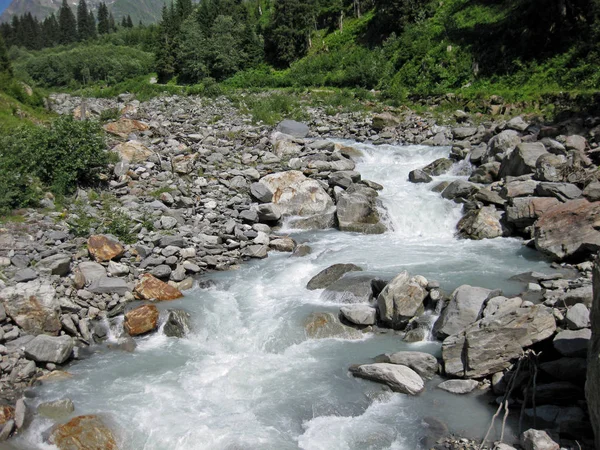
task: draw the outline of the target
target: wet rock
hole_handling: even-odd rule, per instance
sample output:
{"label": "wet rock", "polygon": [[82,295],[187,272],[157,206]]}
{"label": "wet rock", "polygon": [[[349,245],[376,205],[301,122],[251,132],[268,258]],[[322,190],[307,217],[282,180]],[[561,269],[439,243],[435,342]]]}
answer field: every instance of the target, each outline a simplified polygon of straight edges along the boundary
{"label": "wet rock", "polygon": [[453,200],[457,198],[467,198],[477,192],[478,188],[473,184],[467,181],[459,179],[452,182],[444,189],[442,193],[442,197],[449,200]]}
{"label": "wet rock", "polygon": [[190,333],[191,327],[191,317],[189,313],[183,310],[177,309],[173,310],[169,310],[165,324],[163,328],[163,331],[166,336],[176,337],[181,338],[185,336]]}
{"label": "wet rock", "polygon": [[312,313],[307,318],[304,323],[305,330],[308,338],[314,339],[333,338],[355,339],[359,339],[364,335],[359,330],[341,323],[338,317],[331,313]]}
{"label": "wet rock", "polygon": [[115,437],[112,432],[103,422],[98,416],[91,415],[77,416],[64,424],[57,426],[51,433],[49,441],[61,450],[117,450],[118,448]]}
{"label": "wet rock", "polygon": [[478,385],[478,382],[474,380],[448,380],[441,383],[437,386],[440,389],[456,394],[464,394],[469,393],[475,389]]}
{"label": "wet rock", "polygon": [[415,395],[423,391],[424,387],[424,383],[421,377],[413,370],[406,366],[386,363],[375,363],[362,365],[350,368],[351,372],[354,376],[385,384],[390,387],[393,391],[411,395]]}
{"label": "wet rock", "polygon": [[550,438],[550,437],[546,432],[541,430],[529,429],[522,434],[520,439],[521,445],[524,450],[559,450],[560,446]]}
{"label": "wet rock", "polygon": [[132,310],[125,314],[124,324],[124,328],[127,333],[132,336],[135,336],[147,333],[155,330],[158,326],[159,312],[155,305],[143,305]]}
{"label": "wet rock", "polygon": [[600,250],[600,231],[598,231],[598,216],[600,212],[600,202],[591,203],[584,199],[577,199],[553,207],[547,210],[535,224],[534,229],[535,246],[540,251],[556,260],[562,260],[568,258],[581,260],[590,254]]}
{"label": "wet rock", "polygon": [[486,301],[491,290],[479,287],[475,287],[467,285],[462,285],[455,290],[452,294],[451,299],[434,325],[433,331],[437,338],[442,340],[451,335],[456,334],[463,330],[476,321],[484,303]]}
{"label": "wet rock", "polygon": [[423,277],[410,277],[409,273],[405,271],[399,274],[387,284],[377,298],[377,302],[380,320],[387,326],[397,329],[403,329],[410,319],[424,310],[423,302],[427,295],[426,284]]}
{"label": "wet rock", "polygon": [[446,173],[450,170],[454,163],[454,162],[447,158],[440,158],[425,166],[422,171],[431,176],[438,176]]}
{"label": "wet rock", "polygon": [[25,332],[36,335],[41,333],[54,334],[58,334],[61,328],[60,319],[60,305],[56,297],[56,291],[52,286],[41,280],[35,280],[25,283],[20,283],[15,286],[6,288],[0,291],[0,300],[3,304],[7,315],[13,319]]}
{"label": "wet rock", "polygon": [[92,235],[88,240],[88,250],[91,257],[100,262],[108,261],[120,257],[125,251],[124,247],[117,241],[105,235]]}
{"label": "wet rock", "polygon": [[295,241],[291,238],[287,237],[280,237],[282,238],[277,238],[270,241],[269,245],[273,250],[283,252],[293,252],[296,247]]}
{"label": "wet rock", "polygon": [[313,277],[307,284],[307,289],[312,290],[325,288],[339,279],[346,273],[353,271],[362,271],[362,268],[353,264],[335,264],[323,270]]}
{"label": "wet rock", "polygon": [[178,289],[168,284],[161,281],[150,274],[143,274],[140,279],[134,290],[135,295],[139,298],[145,300],[155,300],[162,301],[173,300],[182,297],[183,295]]}
{"label": "wet rock", "polygon": [[564,330],[557,334],[553,341],[554,348],[562,355],[568,357],[581,357],[586,356],[589,342],[591,337],[591,329],[582,329],[580,330]]}
{"label": "wet rock", "polygon": [[328,286],[321,294],[321,298],[327,301],[338,303],[370,303],[373,299],[373,292],[371,284],[374,277],[367,275],[363,275],[358,272],[348,272],[339,279]]}
{"label": "wet rock", "polygon": [[329,175],[328,179],[330,186],[339,186],[345,189],[349,188],[352,184],[361,180],[361,174],[355,171],[337,171]]}
{"label": "wet rock", "polygon": [[380,355],[375,358],[375,361],[379,363],[386,363],[402,365],[409,367],[422,377],[430,380],[436,373],[438,369],[438,360],[432,355],[424,352],[406,351],[402,351],[400,352]]}
{"label": "wet rock", "polygon": [[515,177],[535,172],[538,158],[548,153],[542,143],[537,142],[535,143],[522,143],[517,145],[516,149],[506,156],[502,161],[499,173],[499,178],[504,178],[508,176],[515,176]]}
{"label": "wet rock", "polygon": [[255,245],[250,245],[244,248],[242,252],[243,255],[248,257],[262,259],[266,258],[268,256],[269,246],[261,244]]}
{"label": "wet rock", "polygon": [[508,234],[508,230],[506,230],[501,221],[503,214],[491,205],[480,209],[470,211],[457,223],[457,232],[460,237],[472,239],[476,240],[496,238]]}
{"label": "wet rock", "polygon": [[70,357],[74,347],[74,343],[72,338],[68,336],[61,336],[57,337],[45,335],[38,335],[28,343],[25,345],[24,350],[26,357],[38,362],[49,362],[58,364],[62,364]]}
{"label": "wet rock", "polygon": [[380,222],[380,218],[376,203],[378,194],[375,190],[364,185],[358,184],[354,184],[345,191],[340,194],[337,203],[337,217],[339,225],[339,229],[343,231],[358,232],[368,234],[380,234],[386,231],[385,226]]}
{"label": "wet rock", "polygon": [[39,261],[36,265],[36,269],[41,272],[47,272],[52,275],[64,276],[70,273],[71,257],[65,254],[56,254],[43,259]]}
{"label": "wet rock", "polygon": [[432,181],[434,179],[428,174],[420,169],[416,169],[410,172],[409,173],[409,181],[413,183],[428,183]]}
{"label": "wet rock", "polygon": [[74,410],[74,404],[70,399],[66,398],[64,399],[41,403],[37,408],[37,413],[48,418],[56,420],[61,420],[69,416]]}
{"label": "wet rock", "polygon": [[303,138],[307,136],[309,132],[309,128],[306,124],[299,122],[285,119],[276,126],[276,131],[297,138]]}
{"label": "wet rock", "polygon": [[376,309],[368,305],[351,305],[347,306],[344,306],[339,309],[342,315],[347,321],[356,325],[365,325],[363,326],[374,325],[376,322]]}

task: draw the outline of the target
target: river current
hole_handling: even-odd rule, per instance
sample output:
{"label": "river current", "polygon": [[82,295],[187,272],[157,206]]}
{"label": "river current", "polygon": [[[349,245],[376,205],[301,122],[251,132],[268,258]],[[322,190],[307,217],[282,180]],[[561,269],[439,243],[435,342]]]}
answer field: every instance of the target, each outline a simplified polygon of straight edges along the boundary
{"label": "river current", "polygon": [[[330,230],[311,232],[284,230],[298,241],[311,245],[312,253],[302,258],[272,251],[267,259],[243,264],[238,270],[210,274],[214,287],[188,291],[183,299],[158,305],[160,309],[183,308],[191,313],[194,331],[184,339],[164,337],[160,332],[138,339],[138,348],[132,353],[99,347],[93,357],[72,363],[67,369],[74,377],[66,381],[49,383],[35,389],[31,404],[68,397],[75,403],[75,414],[101,414],[116,431],[123,450],[262,449],[351,450],[374,449],[415,449],[425,446],[423,439],[436,421],[444,422],[451,431],[476,438],[484,435],[494,410],[487,397],[475,393],[460,397],[437,389],[439,377],[427,383],[426,391],[417,397],[383,391],[379,384],[353,378],[347,370],[351,364],[371,362],[377,354],[411,349],[440,355],[439,342],[404,343],[399,335],[366,333],[361,340],[328,339],[308,340],[302,323],[312,311],[337,312],[341,306],[321,297],[321,291],[306,290],[308,279],[335,262],[359,264],[366,272],[387,280],[404,270],[438,281],[447,293],[462,284],[504,289],[504,294],[517,294],[524,287],[508,278],[523,271],[548,271],[548,263],[518,240],[501,238],[481,241],[459,240],[453,235],[462,208],[430,190],[439,181],[456,179],[466,167],[456,166],[452,172],[426,184],[409,184],[408,173],[448,154],[450,149],[419,146],[377,146],[352,144],[364,153],[356,167],[363,177],[385,186],[379,195],[387,217],[389,231],[382,235],[364,235]],[[11,444],[20,449],[55,448],[42,443],[52,422],[37,416],[26,432]]]}

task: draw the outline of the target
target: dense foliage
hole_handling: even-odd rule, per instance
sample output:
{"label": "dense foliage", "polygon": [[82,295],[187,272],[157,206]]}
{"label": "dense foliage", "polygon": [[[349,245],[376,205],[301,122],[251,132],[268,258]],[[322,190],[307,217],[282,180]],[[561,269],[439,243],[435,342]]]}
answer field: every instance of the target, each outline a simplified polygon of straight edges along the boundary
{"label": "dense foliage", "polygon": [[39,126],[22,128],[13,132],[9,135],[0,136],[0,212],[6,212],[11,209],[35,204],[45,189],[49,189],[56,195],[62,196],[73,192],[78,185],[96,183],[99,175],[106,167],[109,159],[105,144],[103,131],[98,123],[91,121],[76,121],[69,117],[58,118],[48,127]]}

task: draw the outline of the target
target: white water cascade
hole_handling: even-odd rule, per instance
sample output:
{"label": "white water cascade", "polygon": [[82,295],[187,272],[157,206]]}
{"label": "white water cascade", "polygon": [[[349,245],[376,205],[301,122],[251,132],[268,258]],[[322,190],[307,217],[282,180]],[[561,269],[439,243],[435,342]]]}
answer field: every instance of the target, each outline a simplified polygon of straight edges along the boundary
{"label": "white water cascade", "polygon": [[[273,252],[267,259],[244,264],[239,270],[212,274],[216,287],[189,291],[184,299],[158,305],[162,308],[182,308],[192,313],[194,332],[185,339],[168,338],[159,333],[138,339],[138,348],[132,353],[99,347],[96,354],[67,368],[73,377],[66,381],[46,384],[36,389],[30,404],[70,397],[76,406],[75,414],[101,414],[117,432],[122,450],[269,449],[302,449],[311,450],[416,449],[430,425],[424,419],[430,416],[443,422],[454,432],[481,438],[494,411],[478,394],[458,396],[435,389],[440,379],[430,381],[424,393],[416,397],[386,392],[378,384],[353,378],[347,370],[351,364],[371,362],[377,354],[409,349],[439,354],[439,342],[407,344],[395,333],[379,334],[367,333],[362,340],[327,339],[311,340],[305,337],[303,322],[312,311],[338,312],[340,305],[320,298],[320,292],[304,288],[311,277],[333,263],[353,263],[362,266],[366,272],[387,280],[403,270],[437,280],[447,292],[464,283],[518,293],[520,286],[508,280],[511,275],[530,270],[544,271],[548,265],[516,239],[499,239],[480,241],[458,240],[453,235],[460,214],[460,207],[430,190],[440,180],[457,178],[453,175],[438,177],[428,185],[408,183],[408,172],[449,154],[447,148],[354,145],[365,153],[357,168],[364,177],[385,186],[379,197],[386,208],[392,230],[382,235],[363,235],[332,230],[293,233],[294,239],[312,246],[312,254],[301,258]],[[26,432],[11,444],[15,449],[54,448],[42,442],[52,421],[37,417]]]}

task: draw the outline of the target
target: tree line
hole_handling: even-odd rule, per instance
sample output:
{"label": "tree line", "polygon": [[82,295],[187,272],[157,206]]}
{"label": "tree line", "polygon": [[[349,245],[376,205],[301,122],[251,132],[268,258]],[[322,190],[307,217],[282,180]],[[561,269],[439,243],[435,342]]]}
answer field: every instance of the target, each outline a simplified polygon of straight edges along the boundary
{"label": "tree line", "polygon": [[[97,12],[97,18],[92,10],[88,8],[85,0],[80,0],[75,13],[65,0],[63,2],[57,13],[53,13],[41,21],[29,13],[13,17],[10,23],[0,23],[0,34],[4,39],[7,47],[16,46],[24,47],[30,50],[38,50],[59,45],[66,45],[95,39],[99,35],[103,35],[116,32],[118,28],[117,22],[105,3],[100,3]],[[121,28],[133,28],[133,22],[129,15],[123,18],[120,24]]]}

